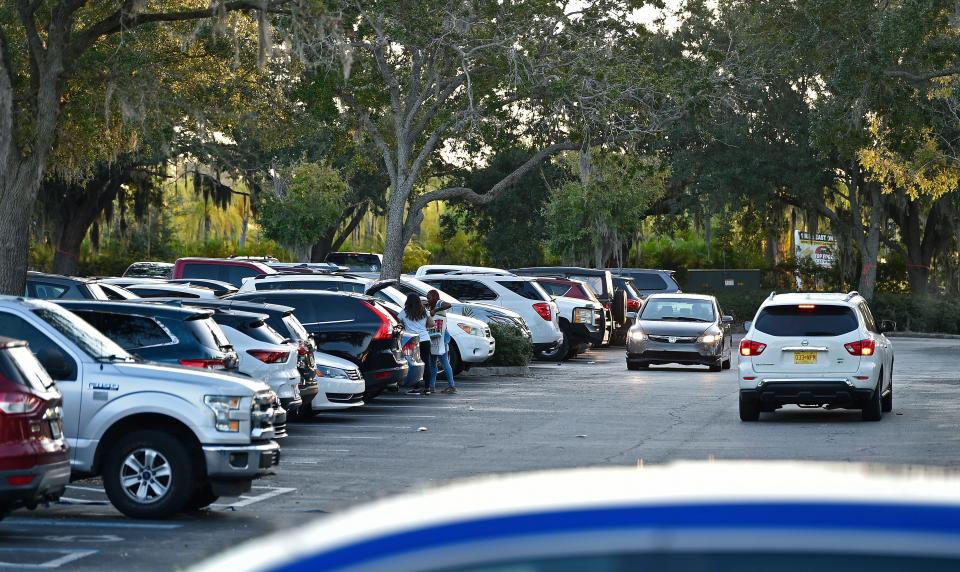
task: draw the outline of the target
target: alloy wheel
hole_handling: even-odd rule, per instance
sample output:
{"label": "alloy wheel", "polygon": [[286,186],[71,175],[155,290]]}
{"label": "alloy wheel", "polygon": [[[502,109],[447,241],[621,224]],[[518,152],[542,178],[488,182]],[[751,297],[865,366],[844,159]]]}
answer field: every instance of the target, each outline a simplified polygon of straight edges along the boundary
{"label": "alloy wheel", "polygon": [[120,483],[125,494],[137,503],[146,504],[157,502],[165,496],[170,488],[173,476],[169,461],[163,454],[153,448],[139,448],[129,453],[121,466],[120,473]]}

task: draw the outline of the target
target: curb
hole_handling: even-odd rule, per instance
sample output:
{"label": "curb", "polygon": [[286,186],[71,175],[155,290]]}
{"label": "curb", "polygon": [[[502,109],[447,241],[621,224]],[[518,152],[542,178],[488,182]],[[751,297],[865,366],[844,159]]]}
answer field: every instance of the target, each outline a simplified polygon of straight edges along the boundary
{"label": "curb", "polygon": [[940,333],[928,333],[904,331],[902,332],[889,332],[885,334],[887,337],[896,338],[919,338],[942,339],[960,339],[960,335]]}
{"label": "curb", "polygon": [[468,370],[464,371],[461,375],[491,376],[496,377],[500,376],[507,377],[528,377],[530,374],[529,366],[504,366],[488,367],[481,366],[477,367],[472,367]]}

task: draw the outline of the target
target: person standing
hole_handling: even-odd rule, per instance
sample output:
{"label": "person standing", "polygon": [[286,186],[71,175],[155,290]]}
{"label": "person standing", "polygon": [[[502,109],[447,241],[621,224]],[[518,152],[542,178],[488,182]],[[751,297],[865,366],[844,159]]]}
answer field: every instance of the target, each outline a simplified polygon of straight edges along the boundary
{"label": "person standing", "polygon": [[[424,306],[419,296],[415,294],[409,294],[405,300],[404,309],[399,313],[398,317],[405,330],[418,334],[420,340],[419,345],[421,357],[426,363],[425,382],[423,394],[433,393],[431,386],[426,385],[426,381],[436,377],[434,361],[431,357],[431,344],[430,331],[436,327],[432,316]],[[407,393],[421,393],[420,389],[412,389]]]}
{"label": "person standing", "polygon": [[431,352],[429,372],[430,372],[429,382],[426,387],[432,393],[435,387],[439,366],[442,366],[446,375],[448,386],[441,392],[447,394],[457,394],[452,368],[448,356],[448,350],[450,335],[447,329],[445,316],[441,313],[452,306],[439,300],[439,291],[432,290],[427,293],[427,299],[430,315],[434,320],[435,326],[430,339]]}

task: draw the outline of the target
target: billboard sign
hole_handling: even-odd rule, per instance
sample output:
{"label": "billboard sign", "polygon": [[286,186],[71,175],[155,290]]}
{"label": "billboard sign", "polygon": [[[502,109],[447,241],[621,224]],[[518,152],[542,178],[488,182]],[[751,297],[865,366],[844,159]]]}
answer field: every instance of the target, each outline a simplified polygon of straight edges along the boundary
{"label": "billboard sign", "polygon": [[836,241],[833,235],[829,234],[814,234],[797,230],[794,234],[794,242],[795,256],[798,258],[808,257],[818,266],[824,268],[832,268],[835,263]]}

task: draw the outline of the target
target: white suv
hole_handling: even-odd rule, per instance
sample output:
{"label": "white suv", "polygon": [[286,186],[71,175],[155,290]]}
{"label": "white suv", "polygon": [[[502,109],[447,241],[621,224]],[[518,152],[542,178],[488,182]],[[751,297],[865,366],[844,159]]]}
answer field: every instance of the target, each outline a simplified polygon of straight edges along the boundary
{"label": "white suv", "polygon": [[531,278],[517,276],[504,271],[487,273],[467,271],[447,274],[423,276],[422,281],[462,301],[471,302],[482,302],[506,308],[520,314],[531,331],[534,351],[538,354],[553,352],[564,338],[559,325],[559,313],[557,305],[538,283]]}
{"label": "white suv", "polygon": [[865,300],[856,291],[845,294],[773,294],[761,305],[753,322],[746,322],[747,334],[740,344],[739,374],[740,386],[739,410],[742,421],[757,421],[761,412],[771,412],[786,404],[861,409],[863,420],[875,421],[892,409],[894,355],[892,345],[883,333],[895,328],[894,322],[884,321],[878,326]]}

